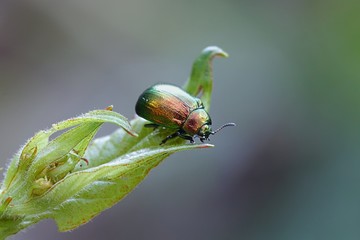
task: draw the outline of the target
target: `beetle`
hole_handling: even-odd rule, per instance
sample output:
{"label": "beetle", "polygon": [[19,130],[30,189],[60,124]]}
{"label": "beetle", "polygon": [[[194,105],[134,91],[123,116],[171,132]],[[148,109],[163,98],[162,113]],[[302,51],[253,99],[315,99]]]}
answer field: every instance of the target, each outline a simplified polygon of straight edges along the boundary
{"label": "beetle", "polygon": [[234,122],[225,124],[213,132],[211,126],[212,122],[208,113],[204,108],[202,101],[198,98],[192,96],[177,86],[170,84],[159,83],[152,86],[145,90],[139,97],[135,107],[137,115],[151,122],[150,124],[145,124],[146,127],[155,127],[162,126],[170,129],[174,129],[176,132],[166,137],[160,144],[161,145],[165,143],[170,139],[177,137],[180,137],[194,143],[194,138],[198,137],[201,142],[208,140],[210,135],[213,135],[225,127],[230,126],[235,126]]}

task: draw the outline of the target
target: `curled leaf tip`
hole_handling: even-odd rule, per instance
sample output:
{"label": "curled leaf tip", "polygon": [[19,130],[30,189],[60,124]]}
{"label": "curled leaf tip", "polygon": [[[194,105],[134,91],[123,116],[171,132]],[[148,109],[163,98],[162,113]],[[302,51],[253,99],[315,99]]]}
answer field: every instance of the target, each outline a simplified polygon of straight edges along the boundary
{"label": "curled leaf tip", "polygon": [[202,54],[210,54],[212,57],[217,56],[225,57],[225,58],[229,57],[228,53],[227,53],[220,48],[216,46],[209,46],[205,48],[202,52]]}
{"label": "curled leaf tip", "polygon": [[212,62],[213,58],[217,56],[224,57],[228,57],[228,54],[220,48],[216,46],[209,46],[202,50],[200,54],[195,60],[193,64],[190,77],[187,81],[183,87],[183,89],[191,95],[199,97],[204,105],[206,111],[209,111],[211,102],[211,98],[213,81],[212,66]]}

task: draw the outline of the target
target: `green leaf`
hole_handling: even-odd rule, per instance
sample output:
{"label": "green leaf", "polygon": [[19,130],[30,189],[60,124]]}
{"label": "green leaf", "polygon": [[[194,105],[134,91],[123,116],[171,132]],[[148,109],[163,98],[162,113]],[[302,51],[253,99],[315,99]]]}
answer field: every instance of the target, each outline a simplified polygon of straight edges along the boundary
{"label": "green leaf", "polygon": [[99,142],[101,145],[101,149],[106,149],[106,152],[112,152],[112,160],[97,166],[75,171],[59,181],[50,189],[40,197],[33,198],[21,204],[14,205],[11,209],[11,211],[24,214],[29,219],[39,218],[39,216],[50,218],[54,218],[58,225],[60,231],[67,231],[87,222],[102,211],[110,207],[124,197],[131,191],[144,179],[151,169],[155,167],[169,155],[178,151],[187,150],[198,148],[206,148],[214,146],[209,144],[187,144],[184,140],[180,139],[176,140],[171,144],[163,146],[158,143],[170,133],[166,130],[158,130],[153,131],[143,127],[144,121],[139,118],[132,121],[135,126],[140,126],[147,131],[140,131],[139,137],[140,141],[134,141],[131,145],[127,145],[127,151],[117,152],[118,146],[114,145],[115,140],[119,145],[128,137],[123,129],[119,129],[111,135],[104,138],[105,142],[97,140],[88,148],[87,153],[89,162],[98,161],[103,162],[102,158],[108,159],[108,156],[103,156],[102,151],[99,151]]}
{"label": "green leaf", "polygon": [[[173,139],[165,144],[160,146],[161,141],[167,136],[174,133],[173,130],[160,127],[154,130],[143,126],[148,122],[138,116],[130,124],[124,116],[112,111],[112,105],[104,110],[95,110],[77,117],[54,124],[47,130],[40,131],[25,144],[13,158],[0,190],[0,239],[1,239],[45,218],[54,218],[61,232],[71,230],[89,221],[105,209],[109,208],[123,198],[137,186],[147,175],[152,169],[162,162],[165,158],[178,151],[214,147],[210,144],[190,144],[182,138]],[[212,86],[211,61],[214,56],[228,56],[218,47],[209,47],[204,50],[194,63],[190,79],[185,85],[185,90],[194,95],[202,94],[201,99],[209,110]],[[110,135],[91,141],[101,126],[105,122],[116,124],[121,127]],[[61,131],[59,136],[51,140],[51,135]]]}
{"label": "green leaf", "polygon": [[[51,215],[57,223],[60,231],[67,231],[75,228],[85,223],[105,209],[109,208],[123,198],[141,182],[151,170],[172,153],[183,150],[188,150],[201,147],[199,145],[181,145],[166,148],[162,147],[158,147],[139,150],[120,157],[111,162],[89,170],[77,173],[65,179],[61,187],[69,191],[74,184],[81,184],[85,186],[81,191],[68,198],[60,204]],[[49,198],[58,198],[57,193]],[[203,147],[210,147],[210,145],[200,145]],[[57,192],[63,192],[60,188]]]}
{"label": "green leaf", "polygon": [[224,57],[228,57],[228,54],[218,47],[214,46],[209,46],[202,51],[198,58],[194,61],[190,77],[183,87],[190,95],[196,96],[201,95],[200,99],[201,99],[205,107],[205,111],[209,111],[211,102],[211,98],[213,82],[212,67],[212,62],[213,58],[217,56]]}

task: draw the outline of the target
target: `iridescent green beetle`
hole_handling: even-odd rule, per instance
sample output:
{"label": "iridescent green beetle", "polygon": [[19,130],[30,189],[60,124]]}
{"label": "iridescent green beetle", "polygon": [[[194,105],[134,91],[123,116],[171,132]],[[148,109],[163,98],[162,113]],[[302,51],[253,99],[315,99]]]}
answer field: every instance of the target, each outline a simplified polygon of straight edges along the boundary
{"label": "iridescent green beetle", "polygon": [[235,126],[234,122],[225,124],[215,131],[212,131],[210,125],[212,124],[211,119],[204,107],[200,99],[192,96],[177,86],[168,84],[156,84],[146,90],[140,95],[135,108],[136,113],[141,117],[153,123],[145,125],[151,127],[163,126],[167,128],[176,130],[176,132],[166,137],[160,144],[164,144],[168,140],[178,136],[190,141],[192,144],[194,141],[193,137],[198,137],[202,142],[223,128],[229,126]]}

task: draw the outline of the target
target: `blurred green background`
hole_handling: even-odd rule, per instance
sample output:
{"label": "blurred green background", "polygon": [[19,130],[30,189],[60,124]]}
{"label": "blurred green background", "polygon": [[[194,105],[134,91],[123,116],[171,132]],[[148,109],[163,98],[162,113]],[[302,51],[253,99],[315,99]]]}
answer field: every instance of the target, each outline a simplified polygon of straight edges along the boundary
{"label": "blurred green background", "polygon": [[[193,61],[204,47],[217,44],[231,55],[229,59],[216,59],[214,63],[214,87],[211,114],[215,128],[226,122],[236,122],[238,127],[225,129],[211,139],[217,148],[175,154],[154,170],[128,197],[87,224],[69,233],[59,233],[53,220],[44,221],[10,239],[27,239],[268,239],[360,239],[360,147],[360,1],[314,0],[274,0],[170,1],[160,0],[48,1],[2,0],[0,6],[0,166],[4,167],[20,146],[37,131],[48,127],[55,122],[113,104],[114,110],[130,118],[134,115],[134,105],[140,93],[155,82],[167,82],[182,85],[187,78]],[[116,127],[105,126],[100,135],[111,133]]]}

